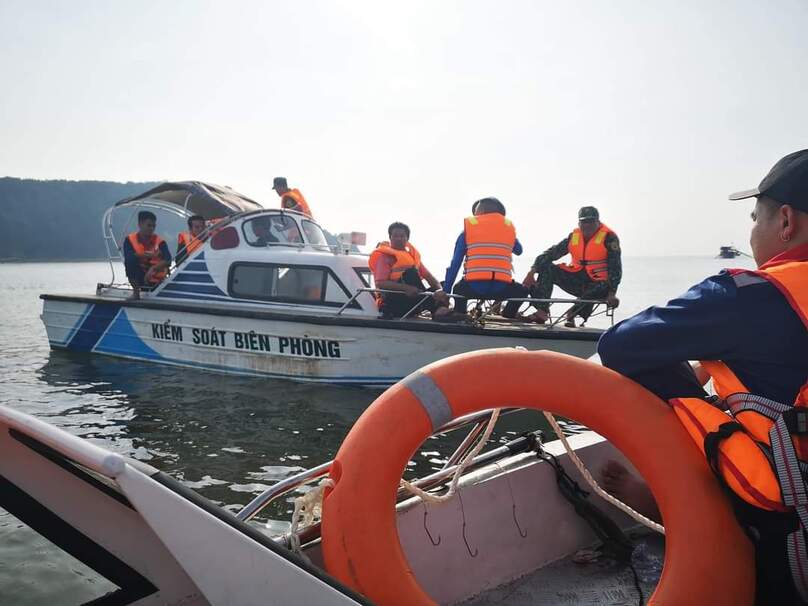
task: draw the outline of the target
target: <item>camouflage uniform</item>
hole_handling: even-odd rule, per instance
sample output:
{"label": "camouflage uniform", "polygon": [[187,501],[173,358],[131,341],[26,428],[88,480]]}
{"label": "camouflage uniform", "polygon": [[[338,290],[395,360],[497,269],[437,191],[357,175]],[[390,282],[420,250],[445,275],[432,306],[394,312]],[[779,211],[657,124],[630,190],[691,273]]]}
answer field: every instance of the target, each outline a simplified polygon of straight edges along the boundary
{"label": "camouflage uniform", "polygon": [[[606,281],[593,281],[584,269],[576,272],[566,271],[551,263],[569,254],[569,242],[572,232],[568,237],[545,251],[537,257],[531,270],[538,274],[536,283],[531,289],[531,297],[544,299],[551,298],[554,284],[566,292],[579,298],[590,299],[603,299],[610,293],[615,293],[622,277],[621,252],[618,236],[610,232],[603,241],[607,251],[607,263],[608,277]],[[594,304],[582,304],[572,308],[570,316],[579,315],[585,322],[593,311]],[[549,303],[537,303],[536,307],[549,312]]]}

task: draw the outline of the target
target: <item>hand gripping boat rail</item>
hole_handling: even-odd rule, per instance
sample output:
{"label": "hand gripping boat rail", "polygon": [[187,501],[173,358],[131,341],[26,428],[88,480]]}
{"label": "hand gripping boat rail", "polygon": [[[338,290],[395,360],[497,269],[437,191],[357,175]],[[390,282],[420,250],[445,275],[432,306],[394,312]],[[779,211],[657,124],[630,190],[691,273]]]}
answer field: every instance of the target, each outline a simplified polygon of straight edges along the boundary
{"label": "hand gripping boat rail", "polygon": [[547,410],[577,420],[603,435],[636,466],[656,497],[668,534],[662,578],[649,603],[660,605],[689,605],[734,606],[751,605],[754,597],[753,548],[735,520],[731,507],[705,462],[670,407],[637,384],[605,368],[561,354],[500,349],[463,354],[430,365],[408,376],[379,397],[354,425],[332,464],[330,477],[335,486],[325,491],[322,525],[322,548],[327,571],[382,606],[435,604],[418,583],[408,565],[398,537],[395,514],[395,496],[405,464],[422,442],[438,427],[457,416],[498,405]]}

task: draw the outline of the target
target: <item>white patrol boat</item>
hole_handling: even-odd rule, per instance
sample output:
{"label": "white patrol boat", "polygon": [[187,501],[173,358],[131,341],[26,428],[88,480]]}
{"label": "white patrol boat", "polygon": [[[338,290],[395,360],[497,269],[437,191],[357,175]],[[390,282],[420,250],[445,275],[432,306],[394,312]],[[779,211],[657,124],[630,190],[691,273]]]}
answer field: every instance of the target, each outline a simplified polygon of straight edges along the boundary
{"label": "white patrol boat", "polygon": [[[113,275],[111,282],[98,285],[95,295],[40,295],[44,301],[42,317],[51,347],[218,371],[306,381],[373,386],[390,385],[423,365],[452,355],[491,347],[520,346],[530,350],[553,350],[584,358],[593,355],[601,330],[585,328],[569,329],[557,325],[541,326],[499,319],[460,324],[443,324],[415,316],[392,320],[379,318],[367,256],[328,236],[314,220],[300,213],[264,207],[230,189],[199,182],[165,183],[140,195],[117,202],[103,217],[103,230]],[[130,286],[116,283],[114,259],[119,261],[123,242],[139,209],[162,210],[177,221],[198,213],[208,219],[209,227],[200,237],[202,243],[151,291],[142,292],[140,300],[132,300]],[[129,216],[128,224],[113,230],[113,212]]]}

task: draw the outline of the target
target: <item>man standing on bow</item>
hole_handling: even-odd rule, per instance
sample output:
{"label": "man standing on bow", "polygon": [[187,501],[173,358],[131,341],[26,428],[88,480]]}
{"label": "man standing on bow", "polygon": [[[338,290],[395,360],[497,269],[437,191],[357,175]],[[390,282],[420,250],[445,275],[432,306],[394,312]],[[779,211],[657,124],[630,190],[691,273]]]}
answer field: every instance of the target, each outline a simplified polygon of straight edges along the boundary
{"label": "man standing on bow", "polygon": [[273,188],[281,199],[281,208],[285,209],[294,210],[302,213],[308,217],[314,219],[309,206],[302,194],[298,189],[291,189],[289,188],[285,177],[275,177],[273,181]]}
{"label": "man standing on bow", "polygon": [[[531,296],[541,299],[551,299],[554,284],[574,296],[584,299],[604,299],[609,307],[614,308],[620,304],[616,292],[622,277],[621,252],[619,240],[615,232],[600,221],[598,211],[593,205],[580,208],[578,215],[578,227],[563,240],[545,251],[537,257],[523,284],[531,289]],[[575,315],[582,316],[584,323],[592,313],[594,305],[590,303],[573,306],[567,313],[565,326],[575,327]],[[548,319],[549,303],[535,303],[538,310],[531,318],[543,324]],[[571,263],[552,264],[567,254],[571,255]]]}

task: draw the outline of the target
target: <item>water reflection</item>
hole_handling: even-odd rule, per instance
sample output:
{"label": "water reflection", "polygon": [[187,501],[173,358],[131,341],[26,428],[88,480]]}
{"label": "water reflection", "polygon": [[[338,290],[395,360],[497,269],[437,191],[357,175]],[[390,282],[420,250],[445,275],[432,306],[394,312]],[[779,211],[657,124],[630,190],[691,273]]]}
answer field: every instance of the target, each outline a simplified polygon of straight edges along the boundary
{"label": "water reflection", "polygon": [[[380,392],[361,388],[316,385],[252,377],[241,377],[70,352],[52,351],[36,377],[47,386],[48,402],[32,412],[75,434],[101,443],[105,447],[149,463],[177,478],[208,498],[235,511],[273,483],[332,458],[353,423]],[[423,475],[440,468],[462,438],[462,431],[430,439],[416,453],[407,471],[413,475]],[[541,423],[537,412],[528,411],[501,418],[493,439],[506,440]],[[287,520],[290,512],[290,503],[283,501],[264,511],[265,516]]]}
{"label": "water reflection", "polygon": [[231,506],[242,504],[269,485],[309,466],[332,458],[351,425],[380,392],[356,388],[314,385],[261,378],[233,376],[54,350],[36,376],[49,386],[50,406],[35,413],[77,435],[103,443],[106,447],[147,462],[176,477],[214,501]]}

